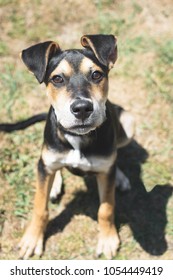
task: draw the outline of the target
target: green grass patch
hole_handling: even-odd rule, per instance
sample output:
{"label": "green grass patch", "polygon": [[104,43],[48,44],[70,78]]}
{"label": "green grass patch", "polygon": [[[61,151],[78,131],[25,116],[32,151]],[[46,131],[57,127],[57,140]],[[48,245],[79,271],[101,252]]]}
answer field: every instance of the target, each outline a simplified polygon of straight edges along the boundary
{"label": "green grass patch", "polygon": [[42,130],[42,126],[43,125],[39,124],[34,127],[24,132],[19,132],[8,135],[6,140],[10,143],[9,148],[5,146],[3,153],[0,153],[0,167],[3,177],[8,183],[11,187],[14,194],[14,214],[19,217],[26,218],[29,211],[32,207],[33,195],[35,190],[34,186],[35,178],[35,170],[37,161],[39,157],[40,150],[38,150],[38,146],[41,147],[42,137],[41,139]]}
{"label": "green grass patch", "polygon": [[15,4],[19,1],[17,0],[12,0],[14,1],[8,0],[0,0],[0,7],[3,7],[12,3],[11,2],[13,2],[13,4]]}
{"label": "green grass patch", "polygon": [[149,192],[155,185],[163,185],[169,183],[171,180],[171,168],[170,168],[164,163],[156,161],[153,158],[152,160],[148,160],[143,166],[142,178],[145,186]]}
{"label": "green grass patch", "polygon": [[[172,40],[168,40],[163,42],[157,43],[156,41],[155,46],[155,55],[156,57],[154,62],[145,72],[145,83],[146,87],[149,91],[150,95],[149,96],[150,102],[154,102],[155,98],[159,97],[167,101],[170,105],[173,104],[173,70],[172,72],[173,66],[173,42]],[[173,107],[172,105],[172,109],[173,111]]]}
{"label": "green grass patch", "polygon": [[2,56],[6,56],[9,55],[9,50],[8,46],[5,42],[1,41],[0,44],[0,57]]}
{"label": "green grass patch", "polygon": [[[13,115],[15,112],[15,108],[18,113],[22,112],[21,108],[25,107],[26,108],[27,107],[26,98],[26,94],[30,93],[32,89],[34,89],[36,82],[32,75],[26,70],[26,71],[19,70],[13,63],[6,63],[3,70],[0,74],[0,79],[1,83],[0,88],[1,92],[3,92],[3,98],[1,99],[0,108],[1,111],[5,110],[7,116],[9,120],[13,120]],[[20,117],[23,118],[23,115]]]}
{"label": "green grass patch", "polygon": [[14,8],[13,7],[13,11],[10,15],[8,19],[12,24],[11,26],[11,30],[8,33],[8,35],[12,38],[17,38],[21,37],[25,35],[27,30],[25,19],[25,15],[23,15],[19,13],[18,14],[18,9]]}

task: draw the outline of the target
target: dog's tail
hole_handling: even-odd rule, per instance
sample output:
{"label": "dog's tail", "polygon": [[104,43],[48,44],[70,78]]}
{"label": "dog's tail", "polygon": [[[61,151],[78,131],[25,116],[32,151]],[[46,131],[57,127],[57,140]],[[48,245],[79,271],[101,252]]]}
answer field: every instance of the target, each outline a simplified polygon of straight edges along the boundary
{"label": "dog's tail", "polygon": [[7,132],[9,133],[17,130],[22,130],[38,122],[45,121],[47,117],[47,113],[40,113],[42,114],[38,114],[29,118],[25,120],[14,123],[10,124],[12,123],[4,123],[0,124],[0,131]]}

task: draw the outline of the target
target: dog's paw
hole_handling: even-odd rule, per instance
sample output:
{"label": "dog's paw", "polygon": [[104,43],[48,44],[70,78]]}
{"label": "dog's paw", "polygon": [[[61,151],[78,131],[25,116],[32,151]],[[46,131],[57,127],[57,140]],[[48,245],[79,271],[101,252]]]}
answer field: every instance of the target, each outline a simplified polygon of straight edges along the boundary
{"label": "dog's paw", "polygon": [[39,232],[34,230],[32,226],[29,226],[22,238],[18,246],[19,250],[20,248],[19,257],[21,259],[27,259],[33,255],[35,254],[39,256],[41,256],[43,252],[43,242],[44,236],[43,232]]}
{"label": "dog's paw", "polygon": [[129,180],[123,172],[118,168],[116,170],[116,187],[122,191],[127,191],[131,189],[131,185]]}
{"label": "dog's paw", "polygon": [[113,233],[115,234],[111,234],[104,236],[105,235],[100,235],[99,238],[96,252],[98,257],[102,255],[103,254],[107,259],[111,259],[116,256],[116,254],[120,244],[120,241],[118,236],[117,233]]}

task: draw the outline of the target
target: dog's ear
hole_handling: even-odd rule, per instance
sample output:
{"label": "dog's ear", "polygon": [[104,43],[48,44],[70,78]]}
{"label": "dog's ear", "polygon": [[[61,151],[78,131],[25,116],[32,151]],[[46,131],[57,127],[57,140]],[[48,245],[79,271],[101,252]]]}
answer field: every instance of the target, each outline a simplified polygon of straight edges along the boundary
{"label": "dog's ear", "polygon": [[39,82],[40,83],[42,83],[44,80],[48,63],[48,62],[52,56],[61,52],[59,45],[55,42],[51,41],[47,41],[47,42],[37,44],[30,47],[26,49],[21,52],[21,57],[23,61],[29,70],[30,71],[33,73]]}
{"label": "dog's ear", "polygon": [[81,39],[81,43],[83,47],[88,48],[92,50],[99,61],[101,63],[106,66],[110,69],[112,68],[117,58],[117,43],[116,45],[117,40],[115,36],[111,35],[83,35]]}

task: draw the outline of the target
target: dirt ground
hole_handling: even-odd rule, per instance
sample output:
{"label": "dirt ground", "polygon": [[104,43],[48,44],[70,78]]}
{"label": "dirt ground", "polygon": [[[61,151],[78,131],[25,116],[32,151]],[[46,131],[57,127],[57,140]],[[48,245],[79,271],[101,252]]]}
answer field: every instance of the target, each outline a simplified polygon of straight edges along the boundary
{"label": "dirt ground", "polygon": [[[136,131],[134,141],[127,147],[119,150],[118,159],[118,164],[129,178],[133,189],[126,193],[116,192],[116,223],[121,240],[121,247],[115,259],[173,259],[173,107],[173,7],[172,0],[143,1],[117,0],[90,1],[68,0],[53,1],[43,0],[34,1],[22,0],[0,0],[0,105],[0,122],[15,121],[43,111],[47,111],[49,105],[45,95],[44,85],[38,85],[33,76],[28,73],[18,56],[21,50],[35,43],[48,40],[58,41],[62,48],[80,47],[80,38],[83,34],[110,33],[117,35],[118,41],[119,59],[110,74],[109,85],[109,96],[110,100],[120,105],[131,112],[134,116],[136,121]],[[0,259],[18,259],[18,253],[16,246],[31,215],[33,202],[35,173],[35,166],[40,153],[42,132],[44,128],[44,122],[24,131],[15,132],[11,134],[0,133]],[[44,259],[96,259],[95,250],[98,232],[97,223],[98,195],[94,178],[89,178],[86,182],[81,178],[73,176],[63,169],[64,185],[64,193],[60,201],[55,204],[50,204],[50,220],[46,233]]]}

